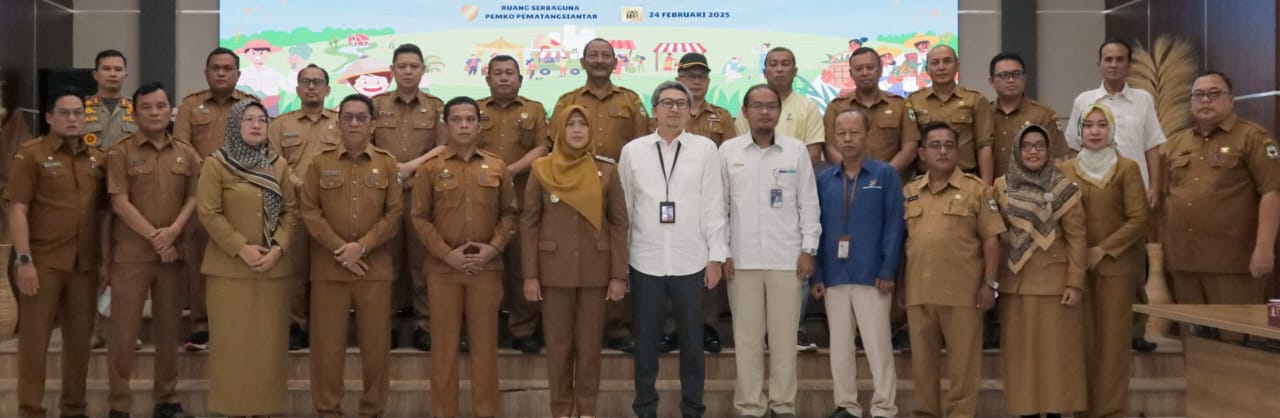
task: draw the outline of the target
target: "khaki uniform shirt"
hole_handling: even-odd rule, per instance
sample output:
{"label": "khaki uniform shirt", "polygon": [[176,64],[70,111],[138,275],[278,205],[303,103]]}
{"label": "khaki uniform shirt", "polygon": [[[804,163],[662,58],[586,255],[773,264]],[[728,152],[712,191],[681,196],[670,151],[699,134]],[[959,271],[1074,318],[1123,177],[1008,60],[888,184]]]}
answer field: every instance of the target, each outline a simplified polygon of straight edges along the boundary
{"label": "khaki uniform shirt", "polygon": [[[1063,294],[1065,288],[1070,287],[1083,290],[1086,278],[1086,251],[1085,212],[1082,202],[1078,202],[1066,210],[1058,220],[1058,225],[1055,238],[1048,248],[1041,249],[1037,244],[1019,271],[1014,273],[1008,264],[1007,252],[1010,245],[1003,241],[1000,266],[999,287],[1001,292],[1013,294],[1046,296]],[[1008,214],[1009,200],[1006,179],[1002,177],[995,180],[994,189],[1003,213]]]}
{"label": "khaki uniform shirt", "polygon": [[[443,260],[449,252],[467,242],[485,242],[499,250],[503,249],[516,232],[517,206],[513,182],[500,156],[479,149],[470,159],[465,160],[451,149],[446,149],[443,153],[427,161],[415,173],[411,207],[413,224],[430,255],[425,267],[428,273],[460,273]],[[495,257],[482,269],[487,270],[503,270],[503,257]]]}
{"label": "khaki uniform shirt", "polygon": [[905,204],[905,217],[908,235],[906,242],[907,257],[906,288],[908,306],[920,305],[975,306],[975,293],[983,283],[985,263],[983,254],[984,240],[998,235],[1006,230],[994,193],[978,177],[955,170],[944,189],[936,193],[930,191],[928,174],[919,177],[904,186]]}
{"label": "khaki uniform shirt", "polygon": [[575,209],[547,192],[536,178],[529,183],[523,208],[520,215],[522,249],[522,265],[525,278],[538,279],[544,287],[606,287],[611,278],[628,279],[628,211],[622,187],[614,164],[597,159],[595,163],[603,190],[604,218],[599,231]]}
{"label": "khaki uniform shirt", "polygon": [[[287,164],[283,159],[276,159],[270,170],[277,180],[284,200],[273,237],[265,237],[264,218],[265,201],[263,190],[233,173],[226,167],[226,163],[217,158],[210,158],[203,162],[197,189],[197,213],[202,224],[210,237],[204,253],[201,273],[211,276],[238,278],[269,278],[286,277],[290,275],[291,265],[287,258],[290,251],[298,251],[290,246],[293,229],[297,226],[297,198]],[[274,242],[286,252],[270,270],[261,273],[253,271],[237,255],[245,244],[267,246],[269,242]]]}
{"label": "khaki uniform shirt", "polygon": [[[479,149],[498,155],[508,166],[521,159],[536,147],[543,146],[550,150],[552,143],[548,135],[547,118],[546,110],[540,102],[519,96],[505,107],[501,106],[490,98],[485,98],[478,101],[480,109],[479,121],[481,130],[477,142]],[[523,192],[529,176],[528,171],[513,176],[518,200],[523,199]]]}
{"label": "khaki uniform shirt", "polygon": [[35,263],[43,268],[80,272],[91,271],[99,267],[101,251],[98,235],[99,209],[106,209],[103,193],[105,154],[94,147],[86,146],[77,151],[69,148],[61,138],[42,137],[23,144],[13,158],[9,168],[8,184],[3,193],[4,201],[28,205],[28,221],[30,249]]}
{"label": "khaki uniform shirt", "polygon": [[1146,259],[1143,243],[1147,235],[1148,204],[1138,163],[1124,157],[1119,157],[1112,176],[1105,186],[1101,188],[1082,178],[1074,160],[1068,160],[1060,165],[1063,175],[1075,182],[1080,187],[1082,203],[1086,214],[1086,239],[1088,248],[1099,247],[1106,254],[1090,272],[1097,275],[1143,277]]}
{"label": "khaki uniform shirt", "polygon": [[136,129],[136,124],[134,118],[134,105],[130,98],[122,97],[113,111],[97,96],[92,96],[85,99],[85,112],[84,125],[80,133],[86,144],[95,146],[104,151],[110,150],[114,144],[123,138],[132,134]]}
{"label": "khaki uniform shirt", "polygon": [[212,93],[208,90],[203,90],[184,97],[179,106],[178,114],[174,124],[173,137],[186,142],[195,148],[201,158],[206,158],[221,148],[225,140],[225,132],[228,114],[235,103],[246,98],[257,100],[255,96],[237,90],[233,92],[231,98],[225,103],[220,103],[214,100]]}
{"label": "khaki uniform shirt", "polygon": [[304,184],[301,180],[306,173],[311,160],[329,145],[339,145],[341,139],[338,127],[338,113],[329,109],[324,109],[318,117],[307,116],[301,109],[283,114],[273,120],[268,131],[268,136],[273,151],[284,158],[290,167],[296,188]]}
{"label": "khaki uniform shirt", "polygon": [[[580,87],[561,96],[554,107],[553,116],[569,105],[575,104],[584,106],[588,111],[587,119],[592,131],[591,139],[595,147],[594,153],[616,161],[620,158],[622,147],[631,140],[645,136],[652,132],[649,128],[649,117],[639,96],[633,90],[614,85],[611,92],[601,99],[589,92],[586,86]],[[552,126],[552,132],[561,128]]]}
{"label": "khaki uniform shirt", "polygon": [[[198,157],[194,148],[167,135],[160,141],[149,141],[139,136],[131,135],[118,142],[107,153],[107,190],[110,195],[125,195],[146,221],[158,228],[169,226],[177,219],[188,197],[194,199],[199,173]],[[112,261],[118,263],[152,262],[161,260],[148,239],[130,228],[121,215],[113,219],[112,238],[114,242]]]}
{"label": "khaki uniform shirt", "polygon": [[1256,239],[1259,206],[1262,195],[1280,190],[1280,157],[1276,142],[1263,127],[1243,119],[1233,114],[1207,135],[1190,128],[1174,134],[1164,146],[1170,180],[1165,204],[1167,209],[1166,230],[1163,240],[1169,265],[1172,271],[1237,274],[1247,274]]}
{"label": "khaki uniform shirt", "polygon": [[[302,218],[313,239],[310,245],[312,280],[393,280],[391,251],[384,245],[398,234],[404,209],[403,195],[394,155],[369,145],[361,153],[351,154],[341,145],[329,145],[314,158],[304,176],[300,202]],[[334,259],[334,251],[349,242],[359,242],[365,250],[365,256],[369,269],[363,278],[352,273]]]}
{"label": "khaki uniform shirt", "polygon": [[[10,164],[19,146],[30,139],[31,132],[22,114],[9,113],[6,118],[0,119],[0,194],[6,187]],[[9,226],[7,221],[8,209],[7,205],[0,205],[0,216],[5,220],[0,223],[0,244],[10,244],[11,240],[9,232]]]}
{"label": "khaki uniform shirt", "polygon": [[977,153],[982,147],[991,145],[992,129],[989,102],[980,92],[957,85],[952,95],[945,101],[939,98],[930,87],[912,93],[907,100],[908,113],[913,116],[918,129],[928,123],[935,121],[946,122],[959,132],[957,154],[959,161],[959,168],[967,172],[974,172],[978,169],[977,160]]}
{"label": "khaki uniform shirt", "polygon": [[402,101],[393,89],[373,97],[376,114],[373,123],[375,127],[373,141],[373,145],[393,154],[400,163],[406,162],[422,156],[437,145],[445,143],[442,132],[443,125],[439,123],[443,115],[444,103],[441,99],[420,91],[411,102]]}
{"label": "khaki uniform shirt", "polygon": [[900,152],[905,144],[919,143],[919,132],[907,112],[906,99],[879,90],[877,100],[866,107],[856,99],[856,91],[831,101],[828,105],[824,115],[825,138],[828,144],[835,144],[835,122],[839,114],[850,108],[855,108],[871,119],[871,129],[868,133],[866,145],[869,157],[888,163]]}
{"label": "khaki uniform shirt", "polygon": [[1057,124],[1055,112],[1051,108],[1024,96],[1019,106],[1009,113],[1005,113],[995,101],[989,103],[991,114],[993,138],[992,136],[993,170],[995,177],[1003,176],[1007,171],[1010,163],[1018,159],[1011,155],[1017,135],[1028,125],[1039,125],[1045,128],[1049,135],[1046,139],[1050,147],[1048,154],[1052,159],[1065,160],[1073,153],[1066,143],[1065,136]]}
{"label": "khaki uniform shirt", "polygon": [[[699,108],[691,109],[691,117],[686,126],[686,130],[691,133],[709,138],[718,146],[729,139],[739,136],[733,117],[726,109],[704,101]],[[651,117],[649,131],[657,131],[657,119]]]}

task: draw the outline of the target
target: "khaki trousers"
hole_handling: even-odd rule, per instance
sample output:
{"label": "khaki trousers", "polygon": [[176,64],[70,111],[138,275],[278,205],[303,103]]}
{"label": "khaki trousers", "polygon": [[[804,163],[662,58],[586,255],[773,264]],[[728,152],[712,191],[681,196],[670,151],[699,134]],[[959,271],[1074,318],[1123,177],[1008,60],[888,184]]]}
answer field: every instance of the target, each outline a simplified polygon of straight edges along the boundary
{"label": "khaki trousers", "polygon": [[498,311],[503,292],[501,270],[490,270],[471,275],[459,273],[433,274],[427,284],[432,312],[430,319],[435,340],[430,358],[431,414],[438,417],[453,417],[459,415],[459,380],[458,351],[464,316],[470,343],[472,416],[497,416],[500,412],[500,400],[497,365]]}
{"label": "khaki trousers", "polygon": [[18,293],[19,308],[17,397],[20,417],[46,417],[46,409],[42,406],[46,380],[46,362],[52,329],[61,321],[62,345],[62,386],[59,412],[61,416],[84,414],[86,406],[86,384],[90,347],[89,343],[96,311],[97,279],[96,272],[71,272],[51,269],[37,264],[39,289],[35,295],[28,296]]}
{"label": "khaki trousers", "polygon": [[342,417],[341,403],[345,392],[344,375],[348,332],[350,324],[349,311],[354,308],[361,361],[363,392],[359,407],[359,416],[366,417],[382,415],[388,399],[390,347],[391,342],[386,330],[390,327],[391,313],[390,303],[392,282],[388,280],[356,280],[352,281],[316,281],[312,283],[311,308],[312,316],[310,362],[313,404],[320,417]]}
{"label": "khaki trousers", "polygon": [[[727,291],[732,312],[737,375],[735,384],[734,405],[739,415],[764,416],[771,410],[776,414],[794,413],[797,384],[795,335],[798,327],[800,312],[801,281],[794,270],[737,270],[734,279],[727,281]],[[766,374],[764,353],[766,334],[769,341],[768,390],[767,395],[764,386]]]}
{"label": "khaki trousers", "polygon": [[524,298],[523,287],[523,273],[521,267],[521,252],[519,236],[518,235],[509,241],[502,254],[504,265],[503,281],[504,285],[504,304],[508,312],[507,323],[513,337],[529,337],[535,334],[539,322],[540,310],[539,303],[529,301]]}
{"label": "khaki trousers", "polygon": [[171,263],[153,262],[112,264],[109,279],[112,290],[112,298],[108,342],[110,372],[109,376],[110,390],[109,400],[110,410],[130,412],[132,396],[129,384],[135,352],[135,342],[141,330],[144,306],[150,293],[152,301],[152,314],[154,330],[155,357],[153,376],[153,398],[157,404],[177,402],[176,390],[177,376],[177,351],[181,342],[181,281],[186,271],[185,262],[178,261]]}
{"label": "khaki trousers", "polygon": [[596,416],[596,407],[600,381],[601,338],[603,333],[606,287],[542,287],[542,318],[546,343],[548,376],[550,391],[550,411],[552,416]]}
{"label": "khaki trousers", "polygon": [[872,416],[896,416],[896,374],[894,356],[891,339],[890,314],[893,295],[882,295],[874,286],[858,285],[841,285],[826,289],[824,296],[831,341],[831,366],[835,404],[856,416],[863,416],[863,410],[858,401],[856,347],[854,342],[855,336],[860,333],[874,383],[874,391],[870,406]]}
{"label": "khaki trousers", "polygon": [[290,316],[291,324],[297,325],[305,331],[308,327],[310,304],[309,300],[310,294],[310,255],[311,251],[310,236],[304,225],[295,228],[291,248],[296,249],[289,252],[286,256],[291,264],[292,277],[290,279]]}
{"label": "khaki trousers", "polygon": [[[978,397],[978,386],[981,374],[983,323],[984,311],[969,306],[913,305],[907,308],[909,331],[912,344],[912,371],[916,391],[914,417],[928,417],[973,418],[976,413]],[[940,396],[941,351],[945,343],[947,351],[948,377],[951,385],[944,400]]]}
{"label": "khaki trousers", "polygon": [[[412,201],[412,188],[405,188],[403,197],[405,207],[401,227],[396,235],[388,244],[392,257],[394,275],[393,280],[393,304],[396,309],[411,307],[413,311],[413,322],[416,328],[426,330],[430,329],[428,302],[428,288],[423,267],[427,257],[426,249],[412,224],[410,205]],[[437,347],[433,343],[433,351]]]}

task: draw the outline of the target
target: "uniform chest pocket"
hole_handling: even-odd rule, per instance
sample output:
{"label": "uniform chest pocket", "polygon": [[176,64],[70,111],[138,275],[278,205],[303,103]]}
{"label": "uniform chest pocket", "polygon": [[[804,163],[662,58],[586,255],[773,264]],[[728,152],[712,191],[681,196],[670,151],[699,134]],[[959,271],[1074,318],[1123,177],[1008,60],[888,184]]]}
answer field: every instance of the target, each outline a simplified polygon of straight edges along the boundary
{"label": "uniform chest pocket", "polygon": [[1218,168],[1234,168],[1238,166],[1242,157],[1242,153],[1235,151],[1230,151],[1224,152],[1220,150],[1214,154],[1212,166]]}
{"label": "uniform chest pocket", "polygon": [[385,173],[370,173],[365,176],[365,186],[376,189],[386,189],[389,185],[389,176]]}
{"label": "uniform chest pocket", "polygon": [[155,171],[155,163],[153,160],[145,159],[136,159],[128,162],[129,165],[126,171],[129,176],[149,175]]}
{"label": "uniform chest pocket", "polygon": [[375,128],[397,129],[398,124],[397,115],[393,114],[381,114],[377,119],[374,124]]}
{"label": "uniform chest pocket", "polygon": [[521,119],[516,123],[519,130],[519,145],[524,149],[532,149],[536,144],[536,130],[537,122],[531,117]]}
{"label": "uniform chest pocket", "polygon": [[876,118],[876,127],[883,129],[898,129],[901,124],[901,119],[890,114],[883,114]]}
{"label": "uniform chest pocket", "polygon": [[185,177],[191,173],[190,161],[178,157],[175,161],[170,164],[170,173],[176,175]]}
{"label": "uniform chest pocket", "polygon": [[495,125],[494,124],[493,118],[483,114],[479,121],[479,126],[482,131],[491,131]]}
{"label": "uniform chest pocket", "polygon": [[1188,156],[1183,156],[1175,157],[1170,160],[1170,180],[1172,185],[1179,185],[1184,184],[1189,173],[1187,173],[1191,158],[1188,154]]}
{"label": "uniform chest pocket", "polygon": [[412,121],[414,129],[430,130],[435,128],[438,117],[434,112],[417,112]]}
{"label": "uniform chest pocket", "polygon": [[441,207],[456,207],[461,203],[462,199],[460,185],[457,176],[441,174],[435,180],[433,185],[434,199],[433,205]]}
{"label": "uniform chest pocket", "polygon": [[213,121],[213,114],[206,109],[202,111],[200,110],[193,112],[191,122],[192,125],[207,125]]}
{"label": "uniform chest pocket", "polygon": [[916,226],[923,218],[924,209],[922,205],[914,202],[909,202],[905,205],[903,217],[907,227],[908,231]]}
{"label": "uniform chest pocket", "polygon": [[958,222],[974,215],[973,210],[965,201],[956,199],[951,201],[943,212],[949,222]]}
{"label": "uniform chest pocket", "polygon": [[303,143],[303,139],[298,133],[294,132],[286,132],[281,140],[281,145],[287,149],[301,146]]}
{"label": "uniform chest pocket", "polygon": [[973,109],[965,107],[959,110],[950,117],[948,121],[956,125],[968,125],[973,123],[974,119]]}
{"label": "uniform chest pocket", "polygon": [[342,187],[345,183],[345,177],[340,174],[333,174],[329,175],[325,175],[321,177],[318,183],[321,189],[336,189]]}

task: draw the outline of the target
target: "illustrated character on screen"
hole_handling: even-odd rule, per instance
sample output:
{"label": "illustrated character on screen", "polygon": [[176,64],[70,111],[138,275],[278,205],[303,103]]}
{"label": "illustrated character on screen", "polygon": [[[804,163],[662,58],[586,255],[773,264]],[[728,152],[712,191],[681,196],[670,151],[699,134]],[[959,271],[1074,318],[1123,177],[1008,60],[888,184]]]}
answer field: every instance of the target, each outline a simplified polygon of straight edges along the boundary
{"label": "illustrated character on screen", "polygon": [[853,38],[848,41],[848,52],[852,52],[857,50],[857,49],[862,47],[868,41],[869,37],[863,37],[859,38]]}
{"label": "illustrated character on screen", "polygon": [[261,102],[272,116],[277,114],[281,91],[293,91],[295,87],[293,82],[278,71],[274,69],[266,67],[267,60],[272,54],[282,51],[280,47],[272,45],[267,41],[262,39],[253,39],[246,43],[240,50],[240,54],[248,58],[249,65],[242,70],[238,85],[248,89],[263,99]]}
{"label": "illustrated character on screen", "polygon": [[663,64],[663,72],[669,72],[674,71],[675,59],[672,53],[668,53],[664,59]]}
{"label": "illustrated character on screen", "polygon": [[739,57],[735,56],[726,62],[722,68],[722,72],[727,82],[732,82],[741,79],[745,70],[740,61]]}
{"label": "illustrated character on screen", "polygon": [[391,88],[392,75],[388,65],[376,61],[368,56],[362,56],[348,66],[339,78],[338,82],[349,86],[356,93],[370,98]]}
{"label": "illustrated character on screen", "polygon": [[469,76],[473,76],[477,75],[480,65],[480,61],[476,54],[472,54],[465,62],[465,68]]}
{"label": "illustrated character on screen", "polygon": [[894,57],[900,53],[900,50],[892,47],[883,46],[876,49],[881,61],[882,67],[882,77],[879,83],[881,90],[900,96],[904,96],[908,93],[904,88],[904,80],[910,73],[911,67],[905,64],[897,65]]}
{"label": "illustrated character on screen", "polygon": [[904,46],[908,47],[912,51],[904,55],[904,61],[911,64],[913,69],[913,74],[904,81],[907,91],[914,91],[932,85],[927,70],[927,55],[930,49],[939,43],[939,39],[937,36],[921,34],[918,34],[904,42]]}

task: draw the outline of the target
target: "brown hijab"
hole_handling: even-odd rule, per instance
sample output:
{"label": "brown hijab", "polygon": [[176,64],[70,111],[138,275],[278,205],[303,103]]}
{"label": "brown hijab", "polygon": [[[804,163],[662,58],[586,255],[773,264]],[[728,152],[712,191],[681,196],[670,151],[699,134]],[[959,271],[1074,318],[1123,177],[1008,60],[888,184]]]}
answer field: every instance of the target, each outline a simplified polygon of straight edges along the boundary
{"label": "brown hijab", "polygon": [[553,139],[554,145],[550,154],[534,161],[532,165],[532,173],[542,186],[552,197],[553,202],[562,202],[571,206],[592,224],[598,231],[602,227],[604,202],[599,173],[594,162],[594,155],[589,151],[592,147],[590,142],[582,148],[572,148],[567,142],[566,128],[569,117],[575,113],[586,116],[588,111],[582,105],[571,105],[556,114],[551,125],[555,131]]}

